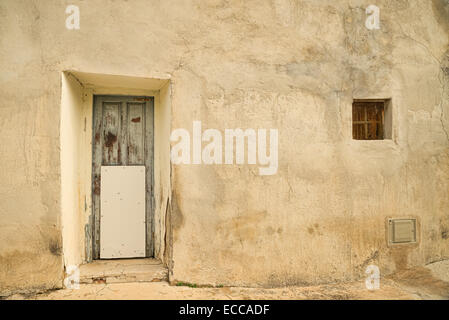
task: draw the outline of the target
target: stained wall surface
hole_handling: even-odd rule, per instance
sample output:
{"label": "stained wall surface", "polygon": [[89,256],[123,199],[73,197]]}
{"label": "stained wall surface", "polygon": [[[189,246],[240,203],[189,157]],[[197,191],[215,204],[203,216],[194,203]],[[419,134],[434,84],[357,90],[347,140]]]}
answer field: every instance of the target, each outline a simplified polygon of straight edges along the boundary
{"label": "stained wall surface", "polygon": [[[170,269],[170,280],[201,284],[271,286],[351,280],[363,276],[366,265],[377,264],[384,275],[399,269],[449,258],[449,53],[448,46],[449,12],[447,1],[381,0],[375,2],[380,9],[380,30],[367,30],[365,9],[372,1],[290,0],[236,1],[208,0],[112,1],[2,0],[0,4],[0,133],[0,156],[0,294],[61,287],[64,268],[61,215],[61,156],[60,151],[61,73],[66,70],[143,77],[157,72],[171,74],[171,128],[185,128],[191,132],[193,120],[201,120],[203,129],[272,128],[279,130],[279,167],[275,175],[261,177],[255,165],[171,165],[171,199],[166,218],[160,219],[167,227],[163,256]],[[352,141],[351,107],[353,99],[392,98],[392,140],[372,141]],[[386,222],[387,217],[417,217],[420,243],[413,246],[387,247]],[[69,30],[65,28],[66,8],[70,3],[80,7],[80,30]]]}

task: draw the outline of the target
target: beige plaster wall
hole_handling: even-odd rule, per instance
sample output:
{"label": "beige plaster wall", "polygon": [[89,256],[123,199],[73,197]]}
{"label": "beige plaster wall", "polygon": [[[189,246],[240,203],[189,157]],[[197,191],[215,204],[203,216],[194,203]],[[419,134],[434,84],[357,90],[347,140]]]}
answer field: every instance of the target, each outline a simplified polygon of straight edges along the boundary
{"label": "beige plaster wall", "polygon": [[[381,11],[381,30],[371,31],[365,28],[365,9],[372,1],[56,1],[3,0],[0,4],[0,292],[48,288],[62,284],[61,178],[60,150],[61,72],[69,69],[100,74],[133,75],[135,78],[163,72],[171,76],[171,127],[191,130],[193,120],[202,120],[203,128],[275,128],[279,130],[279,169],[275,176],[258,176],[256,166],[180,165],[171,167],[171,201],[166,222],[168,235],[160,235],[168,246],[163,253],[170,268],[170,280],[206,284],[244,284],[269,286],[349,280],[363,275],[365,265],[372,263],[379,265],[384,273],[449,257],[448,8],[444,1],[376,1]],[[351,104],[353,98],[392,98],[393,140],[353,141],[351,138]],[[385,218],[407,216],[418,217],[421,240],[417,246],[388,248],[385,241]],[[80,30],[67,30],[65,27],[65,5],[78,4],[81,15]],[[170,194],[167,189],[161,188],[164,199]],[[160,158],[167,159],[167,149]]]}

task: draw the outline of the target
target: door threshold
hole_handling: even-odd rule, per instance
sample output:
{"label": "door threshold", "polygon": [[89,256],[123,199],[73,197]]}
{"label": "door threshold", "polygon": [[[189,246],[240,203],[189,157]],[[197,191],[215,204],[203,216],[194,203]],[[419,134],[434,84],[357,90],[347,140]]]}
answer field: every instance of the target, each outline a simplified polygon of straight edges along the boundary
{"label": "door threshold", "polygon": [[160,260],[152,258],[136,258],[134,259],[121,259],[95,260],[92,262],[80,266],[80,284],[105,283],[116,283],[139,282],[153,282],[168,281],[168,269],[162,264]]}

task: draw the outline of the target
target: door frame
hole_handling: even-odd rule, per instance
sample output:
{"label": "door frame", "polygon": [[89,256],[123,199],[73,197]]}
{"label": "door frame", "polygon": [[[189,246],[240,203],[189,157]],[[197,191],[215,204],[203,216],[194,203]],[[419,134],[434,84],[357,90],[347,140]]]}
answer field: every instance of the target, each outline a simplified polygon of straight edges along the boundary
{"label": "door frame", "polygon": [[166,265],[171,265],[173,251],[170,212],[170,206],[172,191],[172,166],[170,160],[170,139],[172,120],[172,83],[170,75],[156,73],[145,76],[140,75],[119,75],[99,73],[91,73],[74,70],[66,70],[61,73],[60,143],[61,197],[61,217],[64,266],[78,265],[92,262],[92,226],[94,217],[92,207],[92,137],[93,95],[149,96],[154,98],[154,208],[154,258],[161,260]]}
{"label": "door frame", "polygon": [[[145,102],[144,112],[143,110],[145,120],[144,125],[144,156],[149,159],[149,165],[146,169],[146,188],[145,193],[146,197],[145,216],[145,258],[154,257],[154,100],[154,96],[148,95],[144,96],[140,95],[121,95],[113,94],[109,95],[101,94],[93,94],[92,119],[92,188],[91,192],[92,202],[92,213],[93,217],[92,226],[92,259],[100,259],[100,224],[101,216],[100,195],[94,194],[100,191],[100,174],[102,163],[101,159],[102,155],[101,144],[95,143],[97,139],[102,142],[104,138],[101,124],[102,112],[102,103],[106,101],[109,102],[120,102],[120,116],[126,104],[130,102]],[[118,140],[124,137],[119,136]],[[125,164],[115,164],[119,166]],[[118,125],[121,127],[122,123]],[[120,117],[119,119],[124,120]]]}

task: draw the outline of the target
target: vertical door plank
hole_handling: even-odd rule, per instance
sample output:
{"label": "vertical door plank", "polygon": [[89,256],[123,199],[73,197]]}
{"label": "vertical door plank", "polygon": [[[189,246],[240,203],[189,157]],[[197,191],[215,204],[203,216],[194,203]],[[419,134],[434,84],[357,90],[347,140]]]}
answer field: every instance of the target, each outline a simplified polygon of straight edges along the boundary
{"label": "vertical door plank", "polygon": [[120,122],[119,119],[119,111],[120,103],[115,103],[103,102],[103,132],[102,161],[103,165],[111,165],[118,164],[118,157],[119,146],[118,139]]}
{"label": "vertical door plank", "polygon": [[128,154],[127,150],[128,140],[128,123],[127,125],[128,119],[128,110],[126,101],[124,101],[120,103],[120,131],[118,137],[118,164],[121,165],[128,165]]}
{"label": "vertical door plank", "polygon": [[150,257],[154,256],[154,216],[153,212],[154,204],[153,190],[154,150],[154,98],[152,98],[146,102],[144,111],[145,121],[144,133],[145,143],[144,142],[145,151],[146,183],[146,225],[147,229],[146,234],[146,256]]}
{"label": "vertical door plank", "polygon": [[128,151],[127,149],[128,163],[129,165],[133,165],[144,164],[144,103],[128,103],[128,123],[127,121],[128,129]]}
{"label": "vertical door plank", "polygon": [[102,99],[99,97],[94,97],[94,113],[93,117],[94,121],[93,126],[93,148],[92,171],[92,198],[93,212],[92,241],[92,248],[87,248],[87,251],[91,251],[92,259],[99,259],[100,235],[100,198],[101,176],[102,152],[103,131],[102,128]]}

